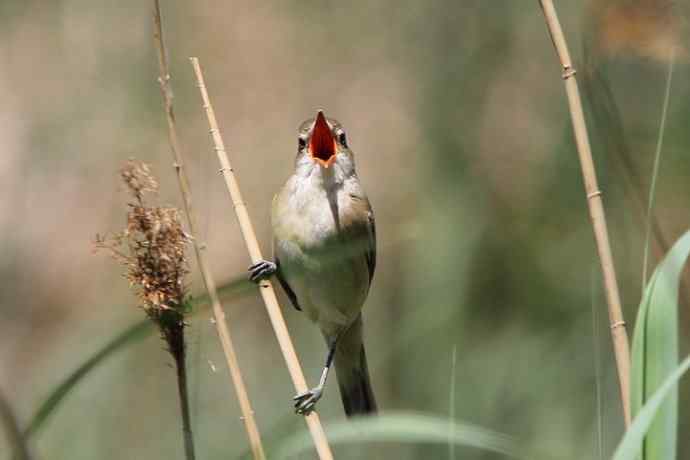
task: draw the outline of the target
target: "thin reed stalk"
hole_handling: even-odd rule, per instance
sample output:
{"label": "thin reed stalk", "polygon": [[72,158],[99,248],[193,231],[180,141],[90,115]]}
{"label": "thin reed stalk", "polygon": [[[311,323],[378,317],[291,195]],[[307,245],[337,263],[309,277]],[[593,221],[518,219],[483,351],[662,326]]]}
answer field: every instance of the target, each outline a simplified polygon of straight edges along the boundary
{"label": "thin reed stalk", "polygon": [[[254,458],[261,460],[266,459],[260,435],[249,399],[225,317],[218,295],[215,282],[203,251],[204,247],[197,238],[192,238],[194,249],[203,280],[210,298],[217,331],[231,376]],[[190,187],[177,134],[170,83],[170,76],[163,37],[159,0],[154,0],[154,40],[158,55],[159,69],[159,83],[164,103],[168,129],[169,142],[174,161],[174,165],[183,201],[190,232],[193,237],[197,235],[196,217],[193,210]]]}
{"label": "thin reed stalk", "polygon": [[185,351],[184,347],[181,353],[174,355],[177,373],[178,392],[182,417],[184,442],[186,459],[191,460],[195,458],[194,440],[191,425],[191,416],[188,392],[187,375],[185,360]]}
{"label": "thin reed stalk", "polygon": [[[212,106],[210,102],[199,61],[196,57],[190,58],[195,73],[203,104],[207,117],[215,149],[221,166],[220,171],[226,183],[241,230],[252,262],[255,263],[263,259],[255,233],[249,215],[228,157]],[[269,280],[260,281],[260,291],[295,388],[298,393],[305,393],[308,389],[307,384],[290,337],[274,290]],[[333,458],[328,442],[316,411],[304,416],[320,459],[329,459]]]}
{"label": "thin reed stalk", "polygon": [[[129,160],[119,173],[134,201],[128,202],[127,224],[124,230],[109,237],[96,235],[95,248],[105,250],[126,269],[124,275],[150,321],[157,326],[160,333],[177,365],[177,380],[180,397],[186,397],[185,338],[185,315],[189,310],[188,292],[186,288],[185,277],[189,273],[186,252],[190,239],[189,235],[184,231],[176,208],[153,206],[144,198],[146,194],[158,192],[158,182],[145,163]],[[180,401],[186,460],[195,460],[188,401],[182,398]]]}
{"label": "thin reed stalk", "polygon": [[562,76],[564,80],[579,158],[581,166],[592,225],[601,266],[609,316],[614,351],[617,368],[625,424],[628,428],[631,420],[630,401],[630,355],[628,338],[622,311],[620,297],[610,245],[601,192],[598,186],[582,105],[574,69],[563,32],[552,0],[540,0],[548,29],[563,70]]}
{"label": "thin reed stalk", "polygon": [[667,76],[658,137],[656,148],[652,175],[648,199],[645,234],[643,263],[642,280],[641,286],[643,296],[646,286],[649,260],[650,240],[652,229],[654,203],[656,191],[656,184],[659,173],[661,154],[665,132],[666,122],[670,99],[670,92],[674,68],[675,58],[675,51],[671,48],[669,59]]}

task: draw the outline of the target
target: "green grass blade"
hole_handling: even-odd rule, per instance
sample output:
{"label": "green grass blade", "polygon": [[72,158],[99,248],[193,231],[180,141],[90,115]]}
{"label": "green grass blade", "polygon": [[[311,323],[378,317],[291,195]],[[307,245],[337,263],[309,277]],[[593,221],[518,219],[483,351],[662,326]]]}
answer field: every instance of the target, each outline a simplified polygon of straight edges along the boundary
{"label": "green grass blade", "polygon": [[58,385],[54,388],[40,406],[32,418],[24,432],[25,437],[29,438],[37,432],[44,424],[69,392],[91,371],[116,351],[149,335],[154,330],[153,325],[147,318],[129,327],[88,358],[75,370],[70,374]]}
{"label": "green grass blade", "polygon": [[[146,337],[155,331],[154,326],[147,318],[130,326],[90,356],[49,393],[32,417],[27,427],[24,431],[24,435],[27,439],[35,434],[55,411],[64,399],[89,373],[117,351]],[[220,298],[235,297],[252,290],[254,285],[248,282],[243,276],[224,284],[217,290]],[[195,314],[208,308],[208,295],[203,295],[191,301]]]}
{"label": "green grass blade", "polygon": [[0,392],[0,426],[4,429],[6,437],[12,450],[14,456],[12,458],[19,460],[30,460],[31,456],[25,438],[20,431],[16,416],[9,403],[2,392]]}
{"label": "green grass blade", "polygon": [[[633,338],[631,375],[632,381],[631,403],[634,415],[640,412],[643,406],[678,365],[678,292],[681,272],[690,252],[690,232],[686,232],[674,245],[656,270],[647,286],[639,309]],[[677,390],[672,390],[661,411],[648,432],[644,442],[642,459],[646,460],[669,459],[675,458],[677,429]]]}
{"label": "green grass blade", "polygon": [[[665,400],[677,390],[677,384],[680,379],[690,368],[690,355],[668,377],[659,388],[647,402],[639,411],[632,424],[619,444],[611,460],[636,460],[640,454],[642,449],[642,442],[649,431],[663,405]],[[666,457],[666,460],[677,458],[675,457]]]}
{"label": "green grass blade", "polygon": [[[328,441],[331,445],[347,443],[381,442],[446,444],[450,442],[455,444],[503,454],[513,458],[521,458],[517,445],[510,437],[473,425],[454,422],[444,418],[412,413],[389,413],[378,416],[350,419],[330,424],[327,430]],[[308,431],[302,431],[286,440],[277,453],[276,458],[281,459],[296,458],[313,448]]]}

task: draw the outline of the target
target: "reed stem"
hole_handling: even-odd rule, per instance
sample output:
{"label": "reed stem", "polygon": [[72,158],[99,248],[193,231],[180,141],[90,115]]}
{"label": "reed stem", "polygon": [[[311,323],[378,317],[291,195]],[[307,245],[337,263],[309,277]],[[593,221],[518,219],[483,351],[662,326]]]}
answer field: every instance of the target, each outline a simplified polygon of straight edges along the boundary
{"label": "reed stem", "polygon": [[674,70],[675,56],[673,48],[670,52],[664,98],[657,142],[651,182],[649,191],[646,221],[642,278],[642,294],[643,296],[647,283],[650,245],[650,241],[652,230],[653,212],[657,180],[659,173],[662,147],[664,139],[667,115],[670,101],[670,92]]}
{"label": "reed stem", "polygon": [[[220,133],[214,111],[209,99],[199,61],[195,56],[190,58],[195,73],[203,104],[207,117],[215,149],[221,166],[220,171],[224,179],[252,262],[255,263],[263,259],[253,227],[237,181],[227,155],[222,137]],[[298,394],[306,392],[308,387],[293,345],[291,340],[274,290],[269,280],[264,280],[259,283],[260,291],[295,388]],[[316,412],[311,412],[305,418],[318,454],[320,459],[329,460],[333,458],[325,433]]]}
{"label": "reed stem", "polygon": [[583,176],[590,216],[601,266],[608,309],[614,351],[617,368],[625,426],[629,427],[631,421],[630,400],[630,355],[628,338],[624,321],[612,254],[610,245],[601,192],[598,186],[594,164],[577,81],[565,38],[552,0],[540,0],[548,29],[562,67],[562,77],[564,81],[577,148]]}
{"label": "reed stem", "polygon": [[185,450],[186,460],[195,460],[195,456],[194,441],[192,431],[188,391],[186,365],[185,362],[185,354],[184,349],[179,357],[174,355],[177,373],[178,391],[181,409]]}
{"label": "reed stem", "polygon": [[[202,244],[197,238],[192,238],[194,249],[203,280],[210,297],[217,331],[231,376],[254,458],[260,460],[266,459],[260,435],[239,366],[229,330],[227,326],[223,309],[219,299],[214,279],[207,261],[204,256]],[[192,207],[191,192],[181,150],[178,139],[172,101],[172,92],[170,86],[170,76],[163,38],[159,0],[154,0],[154,40],[158,54],[159,68],[159,82],[165,108],[170,146],[174,161],[174,166],[183,200],[185,212],[192,237],[196,236],[197,221]]]}

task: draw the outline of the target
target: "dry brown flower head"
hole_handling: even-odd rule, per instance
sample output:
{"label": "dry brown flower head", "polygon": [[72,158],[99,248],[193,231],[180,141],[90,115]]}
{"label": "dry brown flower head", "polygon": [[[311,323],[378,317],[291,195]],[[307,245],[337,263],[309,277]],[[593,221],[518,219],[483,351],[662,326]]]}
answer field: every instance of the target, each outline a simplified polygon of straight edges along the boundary
{"label": "dry brown flower head", "polygon": [[157,193],[159,184],[151,172],[150,165],[133,159],[130,159],[120,170],[121,177],[128,189],[138,201],[142,201],[144,193]]}
{"label": "dry brown flower head", "polygon": [[159,186],[152,174],[148,165],[130,159],[121,170],[121,177],[134,198],[134,202],[128,203],[127,225],[124,230],[108,238],[96,236],[96,247],[108,250],[114,258],[126,267],[125,275],[140,301],[143,308],[149,317],[158,324],[172,351],[181,344],[173,343],[184,325],[184,314],[187,309],[187,291],[184,279],[189,271],[185,252],[190,238],[183,230],[177,208],[168,207],[148,206],[144,199],[146,193],[155,193]]}

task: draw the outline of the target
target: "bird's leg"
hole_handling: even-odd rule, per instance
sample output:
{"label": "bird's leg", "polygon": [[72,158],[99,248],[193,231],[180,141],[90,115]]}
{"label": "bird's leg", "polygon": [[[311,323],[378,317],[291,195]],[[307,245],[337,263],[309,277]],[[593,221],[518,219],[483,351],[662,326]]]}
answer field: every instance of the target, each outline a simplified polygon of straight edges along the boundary
{"label": "bird's leg", "polygon": [[336,338],[330,345],[324,369],[323,370],[318,385],[304,393],[298,395],[293,398],[295,406],[296,413],[303,415],[309,415],[313,410],[315,405],[321,397],[325,386],[329,371],[333,360],[336,348],[337,340]]}
{"label": "bird's leg", "polygon": [[271,277],[277,270],[277,265],[273,262],[265,260],[262,260],[250,266],[248,270],[249,272],[249,278],[251,282],[258,283],[263,280]]}

